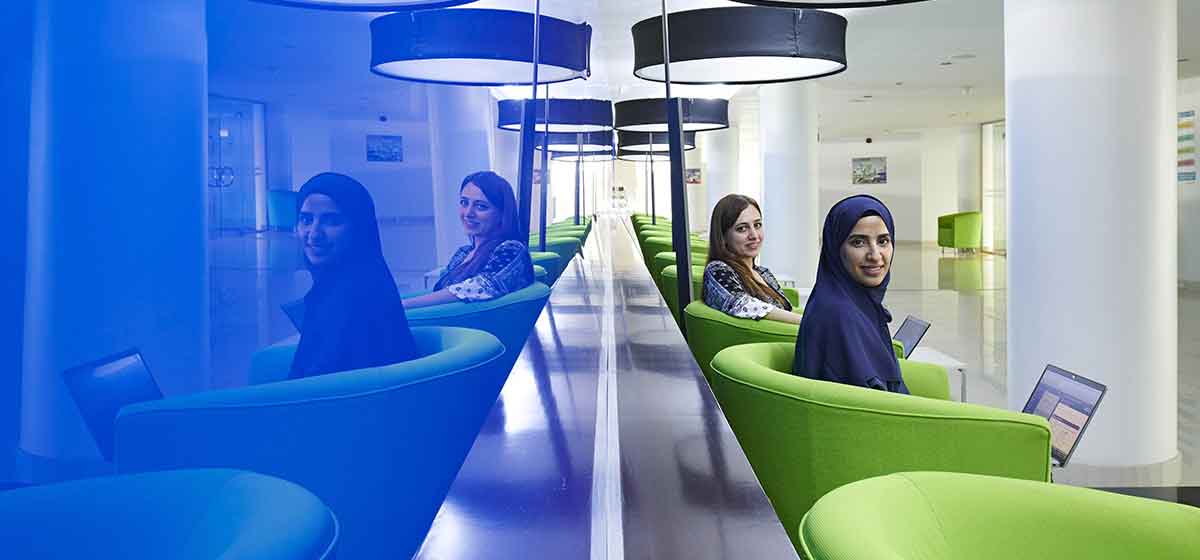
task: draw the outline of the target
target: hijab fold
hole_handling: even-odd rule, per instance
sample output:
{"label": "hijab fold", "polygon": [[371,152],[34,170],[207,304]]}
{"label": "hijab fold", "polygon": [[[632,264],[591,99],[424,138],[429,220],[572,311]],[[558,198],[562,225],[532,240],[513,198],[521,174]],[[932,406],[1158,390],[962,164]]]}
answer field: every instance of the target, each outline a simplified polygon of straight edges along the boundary
{"label": "hijab fold", "polygon": [[417,357],[416,347],[395,282],[383,256],[374,203],[365,187],[350,177],[334,173],[320,173],[301,186],[297,212],[307,197],[316,194],[326,195],[335,202],[349,227],[349,243],[344,251],[335,261],[317,268],[305,259],[313,276],[313,286],[304,299],[304,318],[301,336],[291,367],[291,379],[396,363]]}
{"label": "hijab fold", "polygon": [[840,201],[830,210],[823,227],[821,253],[816,283],[805,307],[799,330],[793,367],[794,374],[810,378],[904,393],[909,392],[903,381],[888,329],[892,316],[882,304],[890,278],[890,269],[880,286],[869,288],[859,284],[844,267],[841,249],[860,219],[874,214],[882,218],[894,239],[895,231],[892,214],[880,200],[867,195],[857,195]]}

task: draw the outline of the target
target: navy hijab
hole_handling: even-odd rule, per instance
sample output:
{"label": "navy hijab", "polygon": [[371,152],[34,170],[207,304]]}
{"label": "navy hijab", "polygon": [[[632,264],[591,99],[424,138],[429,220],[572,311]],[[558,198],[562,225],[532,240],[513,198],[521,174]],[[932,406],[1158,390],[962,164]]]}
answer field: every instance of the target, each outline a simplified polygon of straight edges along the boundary
{"label": "navy hijab", "polygon": [[880,200],[867,195],[857,195],[840,201],[830,210],[823,227],[821,253],[816,283],[805,307],[799,330],[792,373],[805,377],[903,393],[909,392],[903,381],[888,327],[892,317],[882,304],[890,278],[890,270],[878,287],[866,288],[854,280],[844,266],[841,255],[841,248],[860,219],[872,215],[881,216],[894,240],[895,230],[892,214]]}
{"label": "navy hijab", "polygon": [[317,268],[305,258],[313,278],[313,286],[304,299],[304,317],[300,341],[293,359],[290,377],[297,378],[382,365],[413,359],[417,356],[416,347],[395,282],[383,257],[374,203],[366,189],[351,177],[334,173],[320,173],[306,182],[300,190],[297,213],[308,197],[314,194],[325,194],[335,202],[349,226],[350,241],[344,253],[336,261]]}

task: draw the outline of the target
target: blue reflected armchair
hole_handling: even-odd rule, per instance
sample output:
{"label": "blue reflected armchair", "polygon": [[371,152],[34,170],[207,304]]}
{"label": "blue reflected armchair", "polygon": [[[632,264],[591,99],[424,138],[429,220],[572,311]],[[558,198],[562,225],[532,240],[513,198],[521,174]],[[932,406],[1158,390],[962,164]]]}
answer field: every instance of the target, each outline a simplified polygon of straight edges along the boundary
{"label": "blue reflected armchair", "polygon": [[[479,330],[445,327],[413,328],[421,358],[396,364],[139,403],[124,407],[117,417],[115,462],[119,473],[202,467],[224,467],[250,470],[293,481],[312,491],[332,509],[342,524],[340,558],[408,558],[423,539],[495,399],[494,386],[508,374],[503,345],[493,335]],[[253,362],[255,380],[285,377],[295,346],[279,345],[260,351]]]}

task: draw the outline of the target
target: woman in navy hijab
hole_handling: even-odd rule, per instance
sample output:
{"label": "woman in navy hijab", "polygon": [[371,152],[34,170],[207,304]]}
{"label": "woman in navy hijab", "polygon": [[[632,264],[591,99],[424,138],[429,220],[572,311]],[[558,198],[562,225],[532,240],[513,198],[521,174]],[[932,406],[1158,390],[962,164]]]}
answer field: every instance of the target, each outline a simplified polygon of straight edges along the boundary
{"label": "woman in navy hijab", "polygon": [[300,189],[296,233],[302,244],[305,260],[313,278],[313,286],[305,297],[301,338],[292,363],[290,377],[297,378],[396,363],[417,357],[416,347],[394,279],[383,257],[374,203],[364,186],[348,176],[334,173],[321,173],[308,180]]}
{"label": "woman in navy hijab", "polygon": [[824,223],[821,253],[816,283],[807,303],[800,325],[793,368],[794,374],[810,378],[908,394],[891,341],[888,325],[892,318],[882,303],[889,282],[893,247],[894,222],[891,213],[881,201],[868,195],[857,195],[838,202],[830,211]]}

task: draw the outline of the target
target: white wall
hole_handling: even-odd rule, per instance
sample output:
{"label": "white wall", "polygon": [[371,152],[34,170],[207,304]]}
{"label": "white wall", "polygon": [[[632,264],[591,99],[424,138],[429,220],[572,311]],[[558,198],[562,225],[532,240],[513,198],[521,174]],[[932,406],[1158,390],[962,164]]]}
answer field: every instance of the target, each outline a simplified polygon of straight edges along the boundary
{"label": "white wall", "polygon": [[[1188,282],[1200,282],[1200,183],[1177,184],[1179,205],[1178,216],[1179,248],[1178,267],[1180,280]],[[1200,110],[1200,78],[1180,80],[1178,91],[1178,111]]]}
{"label": "white wall", "polygon": [[[875,139],[870,145],[862,139],[827,141],[820,144],[819,167],[820,196],[818,230],[814,235],[820,236],[819,229],[831,207],[843,198],[857,194],[870,194],[884,202],[892,212],[896,225],[895,240],[900,241],[922,241],[922,170],[923,164],[921,135],[907,134]],[[886,157],[888,165],[888,183],[879,185],[852,185],[851,180],[851,160],[857,157]]]}
{"label": "white wall", "polygon": [[977,210],[981,209],[980,190],[981,149],[980,125],[968,125],[960,127],[921,130],[922,142],[922,239],[927,242],[936,242],[937,236],[936,216],[963,211]]}

